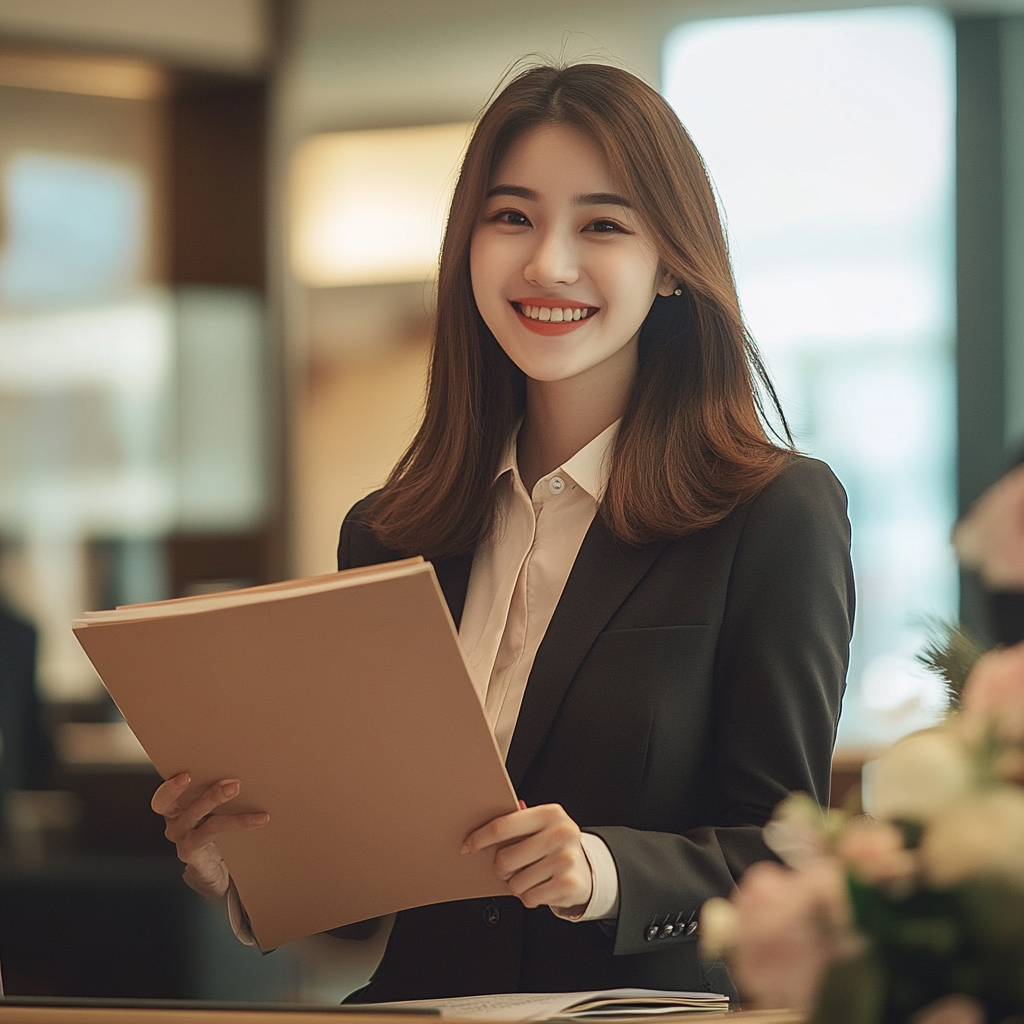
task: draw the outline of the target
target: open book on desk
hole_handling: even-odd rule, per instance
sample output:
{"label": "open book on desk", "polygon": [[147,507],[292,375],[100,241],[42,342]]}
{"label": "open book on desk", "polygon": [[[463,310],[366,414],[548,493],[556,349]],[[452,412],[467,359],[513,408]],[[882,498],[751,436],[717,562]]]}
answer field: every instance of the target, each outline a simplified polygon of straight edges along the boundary
{"label": "open book on desk", "polygon": [[268,811],[270,823],[254,832],[225,832],[217,840],[262,949],[269,949],[302,936],[420,905],[502,893],[492,871],[493,851],[461,855],[464,837],[493,817],[516,810],[519,805],[466,668],[457,634],[431,565],[419,558],[309,579],[86,614],[73,628],[110,694],[163,778],[188,770],[193,794],[222,777],[241,779],[241,793],[222,812]]}
{"label": "open book on desk", "polygon": [[442,1017],[505,1024],[526,1024],[533,1021],[615,1018],[656,1017],[698,1011],[728,1011],[729,997],[716,993],[639,989],[611,989],[580,992],[542,993],[510,993],[374,1004],[377,1010],[438,1010]]}

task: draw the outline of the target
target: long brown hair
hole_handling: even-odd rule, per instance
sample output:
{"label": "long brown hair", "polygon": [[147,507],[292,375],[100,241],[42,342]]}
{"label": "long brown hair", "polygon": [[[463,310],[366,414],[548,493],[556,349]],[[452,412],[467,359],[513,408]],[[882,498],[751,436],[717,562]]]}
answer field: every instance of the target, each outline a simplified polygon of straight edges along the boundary
{"label": "long brown hair", "polygon": [[[705,167],[688,134],[664,99],[635,76],[612,66],[581,64],[567,67],[537,66],[517,75],[482,115],[469,145],[453,195],[440,262],[435,333],[423,424],[368,512],[379,540],[399,552],[436,557],[466,553],[491,529],[494,513],[494,479],[502,453],[525,408],[525,377],[503,351],[477,311],[470,279],[470,246],[474,229],[497,167],[519,136],[541,125],[564,124],[586,132],[606,154],[614,180],[645,223],[664,268],[678,280],[682,295],[657,298],[641,329],[638,370],[619,431],[601,513],[613,533],[629,544],[679,537],[714,524],[757,493],[788,460],[793,444],[767,374],[742,320],[721,223]],[[757,381],[770,398],[791,447],[783,448],[769,440]]]}

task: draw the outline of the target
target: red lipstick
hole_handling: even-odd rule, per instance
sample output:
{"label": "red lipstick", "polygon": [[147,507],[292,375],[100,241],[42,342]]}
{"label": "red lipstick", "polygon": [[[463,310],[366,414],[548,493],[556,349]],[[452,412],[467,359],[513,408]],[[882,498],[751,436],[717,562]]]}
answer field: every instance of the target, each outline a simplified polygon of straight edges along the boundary
{"label": "red lipstick", "polygon": [[545,336],[565,335],[583,326],[599,311],[599,307],[590,306],[573,300],[533,297],[525,297],[510,302],[520,322],[528,329],[535,333]]}

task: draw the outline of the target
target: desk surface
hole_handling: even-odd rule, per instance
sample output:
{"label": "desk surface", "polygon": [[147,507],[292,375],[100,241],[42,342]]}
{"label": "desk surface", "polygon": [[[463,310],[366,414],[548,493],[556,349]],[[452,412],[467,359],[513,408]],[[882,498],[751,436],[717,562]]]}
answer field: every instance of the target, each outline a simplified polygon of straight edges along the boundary
{"label": "desk surface", "polygon": [[[435,1019],[381,1014],[355,1014],[351,1012],[323,1013],[247,1010],[166,1009],[154,1008],[53,1007],[38,1006],[24,1007],[0,1005],[0,1024],[315,1024],[328,1020],[339,1021],[343,1019],[347,1024],[410,1024],[414,1021]],[[739,1011],[729,1014],[729,1024],[801,1024],[804,1015],[785,1010],[766,1011]],[[673,1015],[667,1018],[677,1024],[683,1017],[697,1024],[704,1017],[700,1012]],[[652,1024],[652,1017],[638,1018],[619,1018],[615,1024]]]}
{"label": "desk surface", "polygon": [[[350,1012],[323,1013],[247,1010],[232,1010],[86,1007],[4,1006],[0,1003],[0,1024],[315,1024],[344,1020],[345,1024],[411,1024],[439,1019],[379,1014],[358,1014]],[[729,1024],[801,1024],[804,1015],[785,1010],[766,1011],[737,1011],[728,1015]],[[702,1013],[675,1014],[666,1018],[676,1024],[683,1018],[698,1024],[705,1017]],[[614,1024],[650,1024],[664,1018],[618,1018]]]}

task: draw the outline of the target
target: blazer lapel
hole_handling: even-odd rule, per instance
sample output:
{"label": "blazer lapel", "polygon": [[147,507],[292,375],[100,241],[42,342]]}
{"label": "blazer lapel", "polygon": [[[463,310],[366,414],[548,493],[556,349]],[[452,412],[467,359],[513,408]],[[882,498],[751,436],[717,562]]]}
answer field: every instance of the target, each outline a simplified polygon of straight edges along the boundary
{"label": "blazer lapel", "polygon": [[536,657],[529,679],[506,761],[506,768],[514,785],[519,786],[540,748],[572,680],[601,630],[665,548],[668,542],[657,542],[636,547],[627,545],[613,536],[599,514],[594,520],[584,540]]}
{"label": "blazer lapel", "polygon": [[435,573],[447,603],[456,628],[458,630],[463,612],[474,553],[470,552],[466,554],[437,560],[433,562]]}

